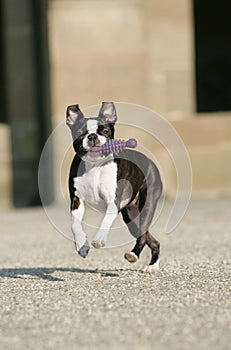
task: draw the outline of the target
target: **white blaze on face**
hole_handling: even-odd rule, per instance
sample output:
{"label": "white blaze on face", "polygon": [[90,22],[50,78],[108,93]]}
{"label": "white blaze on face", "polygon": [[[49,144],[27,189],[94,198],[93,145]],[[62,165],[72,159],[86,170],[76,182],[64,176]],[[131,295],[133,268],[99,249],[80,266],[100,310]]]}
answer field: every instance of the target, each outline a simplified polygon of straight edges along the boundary
{"label": "white blaze on face", "polygon": [[97,120],[93,119],[92,120],[88,120],[87,122],[87,126],[88,134],[95,133],[97,133],[98,125]]}
{"label": "white blaze on face", "polygon": [[102,136],[103,135],[98,135],[97,132],[98,128],[98,124],[97,119],[89,119],[87,122],[87,129],[88,131],[86,136],[84,137],[83,142],[83,146],[88,152],[91,148],[88,142],[88,135],[92,134],[93,133],[97,134],[99,142],[98,144],[99,146],[103,145],[106,141],[106,137]]}

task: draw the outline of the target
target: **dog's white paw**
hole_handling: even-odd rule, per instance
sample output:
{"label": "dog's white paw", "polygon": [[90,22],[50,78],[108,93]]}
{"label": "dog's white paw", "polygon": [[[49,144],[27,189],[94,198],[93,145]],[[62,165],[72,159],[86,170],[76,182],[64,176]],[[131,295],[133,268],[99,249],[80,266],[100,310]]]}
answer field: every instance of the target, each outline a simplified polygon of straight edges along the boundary
{"label": "dog's white paw", "polygon": [[159,263],[159,259],[155,264],[146,266],[143,270],[144,273],[156,273],[160,271]]}
{"label": "dog's white paw", "polygon": [[104,242],[106,241],[102,240],[98,239],[99,240],[93,240],[92,243],[91,243],[94,248],[99,248],[104,247],[106,243]]}
{"label": "dog's white paw", "polygon": [[131,263],[136,262],[138,259],[137,255],[133,252],[127,252],[124,254],[124,258]]}
{"label": "dog's white paw", "polygon": [[76,245],[76,249],[78,253],[81,257],[86,258],[86,256],[87,256],[90,249],[90,247],[87,241],[80,247],[77,242]]}

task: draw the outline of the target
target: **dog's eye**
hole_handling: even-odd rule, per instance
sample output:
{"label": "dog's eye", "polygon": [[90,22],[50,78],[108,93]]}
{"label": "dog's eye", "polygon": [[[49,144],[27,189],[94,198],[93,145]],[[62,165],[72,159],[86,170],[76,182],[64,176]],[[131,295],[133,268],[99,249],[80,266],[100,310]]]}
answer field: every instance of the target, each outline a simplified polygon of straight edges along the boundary
{"label": "dog's eye", "polygon": [[109,132],[109,130],[107,129],[103,129],[102,133],[105,135],[107,135]]}

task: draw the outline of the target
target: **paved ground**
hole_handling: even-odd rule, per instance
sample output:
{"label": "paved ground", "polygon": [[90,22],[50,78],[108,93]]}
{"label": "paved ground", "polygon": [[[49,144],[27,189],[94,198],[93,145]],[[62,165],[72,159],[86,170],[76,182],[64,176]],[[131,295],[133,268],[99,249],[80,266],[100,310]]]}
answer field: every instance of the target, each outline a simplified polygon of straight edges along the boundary
{"label": "paved ground", "polygon": [[230,250],[231,214],[231,199],[197,199],[193,200],[189,211],[182,223],[174,233],[169,236],[158,232],[157,237],[161,242],[162,251],[161,260],[162,271],[158,274],[148,275],[141,272],[142,267],[148,259],[148,251],[144,252],[140,261],[132,266],[123,259],[123,254],[131,245],[113,249],[93,250],[85,261],[75,254],[72,242],[68,241],[55,231],[42,210],[38,209],[0,213],[1,231],[1,261],[0,278],[1,298],[1,323],[0,348],[5,350],[44,349],[114,349],[203,350],[228,350],[230,345],[230,304],[228,262]]}

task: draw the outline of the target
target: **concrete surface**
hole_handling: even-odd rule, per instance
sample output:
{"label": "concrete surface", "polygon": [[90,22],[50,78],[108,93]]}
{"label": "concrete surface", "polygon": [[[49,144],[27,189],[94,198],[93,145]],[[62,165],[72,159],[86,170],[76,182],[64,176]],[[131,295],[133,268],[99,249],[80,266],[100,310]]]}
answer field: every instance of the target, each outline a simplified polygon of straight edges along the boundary
{"label": "concrete surface", "polygon": [[161,234],[161,222],[156,224],[157,237],[161,242],[161,272],[153,275],[141,273],[142,268],[149,258],[147,249],[138,263],[131,265],[123,259],[123,255],[132,244],[118,248],[97,250],[92,249],[87,259],[82,259],[76,255],[72,242],[68,241],[53,228],[42,209],[18,210],[0,213],[1,231],[1,255],[0,284],[1,292],[0,349],[8,350],[41,349],[108,349],[209,350],[228,350],[230,345],[230,303],[228,261],[230,252],[231,202],[229,198],[198,198],[192,200],[189,211],[176,231],[170,235]]}

